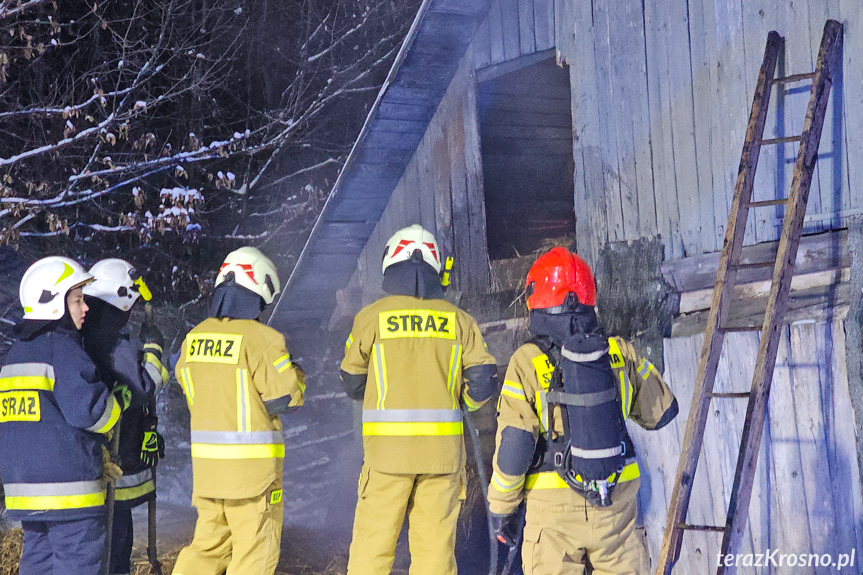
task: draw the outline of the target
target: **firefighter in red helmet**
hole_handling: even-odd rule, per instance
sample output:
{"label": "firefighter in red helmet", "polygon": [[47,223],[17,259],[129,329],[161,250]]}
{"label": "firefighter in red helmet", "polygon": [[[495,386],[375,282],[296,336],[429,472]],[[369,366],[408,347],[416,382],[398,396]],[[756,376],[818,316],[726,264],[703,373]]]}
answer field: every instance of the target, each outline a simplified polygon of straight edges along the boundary
{"label": "firefighter in red helmet", "polygon": [[526,517],[522,555],[525,575],[564,573],[583,574],[589,563],[594,574],[636,575],[648,572],[645,549],[634,533],[640,476],[633,445],[625,428],[628,420],[650,430],[664,427],[678,414],[677,402],[661,375],[648,360],[639,357],[631,344],[619,337],[607,337],[595,314],[596,288],[590,267],[576,254],[558,246],[538,258],[526,276],[531,339],[519,348],[510,360],[499,402],[494,470],[488,496],[498,540],[515,545],[515,510],[526,499]]}

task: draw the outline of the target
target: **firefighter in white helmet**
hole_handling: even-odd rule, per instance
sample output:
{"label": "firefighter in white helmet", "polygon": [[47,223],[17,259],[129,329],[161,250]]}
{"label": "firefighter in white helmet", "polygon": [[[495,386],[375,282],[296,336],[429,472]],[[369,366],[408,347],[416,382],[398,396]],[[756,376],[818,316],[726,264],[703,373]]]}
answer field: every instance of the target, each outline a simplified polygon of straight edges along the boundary
{"label": "firefighter in white helmet", "polygon": [[185,394],[191,415],[191,451],[193,467],[193,505],[197,508],[198,518],[193,541],[179,555],[173,573],[179,575],[234,573],[273,574],[279,558],[283,514],[282,475],[285,449],[279,415],[292,412],[303,404],[305,388],[303,371],[291,360],[282,334],[258,321],[260,314],[281,290],[274,264],[256,248],[244,247],[229,253],[219,272],[209,318],[197,326],[186,336],[175,372]]}
{"label": "firefighter in white helmet", "polygon": [[[99,378],[96,367],[81,345],[80,331],[88,311],[81,288],[93,279],[78,263],[66,257],[52,256],[37,261],[27,271],[20,283],[20,299],[24,312],[23,321],[16,328],[18,339],[10,349],[0,373],[0,474],[2,474],[7,518],[21,522],[24,533],[24,546],[19,568],[20,575],[39,575],[52,572],[73,575],[101,575],[106,529],[105,501],[106,493],[103,460],[105,436],[116,424],[125,405],[113,395]],[[108,469],[114,475],[120,469]]]}
{"label": "firefighter in white helmet", "polygon": [[356,315],[341,366],[342,385],[351,398],[363,401],[363,424],[364,463],[359,480],[359,491],[347,574],[388,574],[392,567],[396,544],[404,519],[408,518],[412,573],[444,575],[456,573],[454,550],[457,519],[465,491],[462,407],[475,411],[498,389],[496,360],[488,353],[476,321],[464,311],[444,300],[441,282],[441,254],[433,235],[417,224],[398,231],[389,240],[383,253],[383,289],[390,295],[364,308]]}
{"label": "firefighter in white helmet", "polygon": [[141,298],[148,302],[152,296],[144,280],[131,264],[121,259],[109,258],[97,262],[89,271],[95,280],[83,288],[85,301],[89,308],[88,317],[82,329],[84,348],[96,364],[103,380],[116,393],[128,393],[130,406],[124,413],[119,429],[119,463],[124,475],[116,480],[111,540],[110,574],[125,575],[130,574],[133,537],[132,508],[155,498],[154,468],[159,458],[164,455],[164,441],[156,430],[158,421],[151,401],[156,393],[170,378],[161,361],[163,338],[158,329],[146,320],[141,329],[142,346],[134,343],[124,329],[130,318],[133,307]]}

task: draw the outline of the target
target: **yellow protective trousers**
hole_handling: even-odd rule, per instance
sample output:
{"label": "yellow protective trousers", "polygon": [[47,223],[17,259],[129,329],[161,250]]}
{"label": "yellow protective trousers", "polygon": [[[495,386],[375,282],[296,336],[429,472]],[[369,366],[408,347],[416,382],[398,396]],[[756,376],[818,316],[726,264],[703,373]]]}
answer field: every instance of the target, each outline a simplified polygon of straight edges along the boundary
{"label": "yellow protective trousers", "polygon": [[192,542],[180,552],[172,575],[272,575],[279,561],[283,513],[281,477],[261,495],[246,499],[212,499],[193,496],[193,506],[197,509],[198,517]]}
{"label": "yellow protective trousers", "polygon": [[408,521],[408,535],[411,559],[410,575],[455,575],[457,571],[454,553],[457,522],[461,504],[465,496],[463,473],[443,474],[390,474],[378,472],[364,466],[360,475],[359,490],[347,574],[352,575],[390,575],[398,537],[406,516]]}
{"label": "yellow protective trousers", "polygon": [[636,528],[637,503],[636,498],[640,479],[617,484],[612,496],[612,505],[605,508],[592,507],[571,488],[535,489],[528,491],[522,555],[524,575],[583,575],[588,572],[594,575],[647,575],[649,571],[646,548]]}

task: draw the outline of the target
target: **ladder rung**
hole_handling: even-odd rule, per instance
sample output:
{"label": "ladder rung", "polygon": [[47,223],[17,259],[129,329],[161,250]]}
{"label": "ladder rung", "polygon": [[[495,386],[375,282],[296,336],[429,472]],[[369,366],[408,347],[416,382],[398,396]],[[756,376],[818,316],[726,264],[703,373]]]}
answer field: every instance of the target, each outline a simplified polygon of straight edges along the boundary
{"label": "ladder rung", "polygon": [[687,530],[700,531],[724,532],[726,527],[722,526],[692,525],[681,523],[677,525],[679,529]]}
{"label": "ladder rung", "polygon": [[729,326],[727,327],[719,328],[723,331],[727,333],[736,332],[744,332],[761,331],[762,326]]}
{"label": "ladder rung", "polygon": [[707,394],[708,397],[717,398],[749,398],[751,394],[748,392],[712,392]]}
{"label": "ladder rung", "polygon": [[791,136],[787,137],[766,139],[762,139],[760,142],[761,145],[766,145],[787,143],[792,142],[798,142],[802,140],[802,136]]}
{"label": "ladder rung", "polygon": [[749,202],[749,207],[761,207],[781,205],[786,205],[788,200],[787,199],[776,199],[772,200],[760,201]]}
{"label": "ladder rung", "polygon": [[780,83],[786,83],[799,81],[807,79],[813,79],[815,75],[815,72],[796,74],[778,78],[774,78],[771,82],[775,84]]}
{"label": "ladder rung", "polygon": [[775,261],[771,261],[767,262],[741,263],[735,265],[738,270],[751,269],[765,269],[770,268],[772,269],[775,265]]}

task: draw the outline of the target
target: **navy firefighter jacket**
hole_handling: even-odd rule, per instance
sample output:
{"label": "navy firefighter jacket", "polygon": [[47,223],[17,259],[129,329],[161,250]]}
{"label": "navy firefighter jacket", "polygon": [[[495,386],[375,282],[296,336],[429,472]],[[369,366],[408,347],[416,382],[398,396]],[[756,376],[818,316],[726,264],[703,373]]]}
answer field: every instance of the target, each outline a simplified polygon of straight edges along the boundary
{"label": "navy firefighter jacket", "polygon": [[0,372],[0,469],[9,519],[20,521],[74,520],[104,514],[105,484],[102,478],[102,447],[106,443],[104,435],[116,424],[121,412],[120,406],[98,376],[97,369],[82,347],[79,332],[57,325],[51,330],[37,335],[30,340],[15,341]]}

